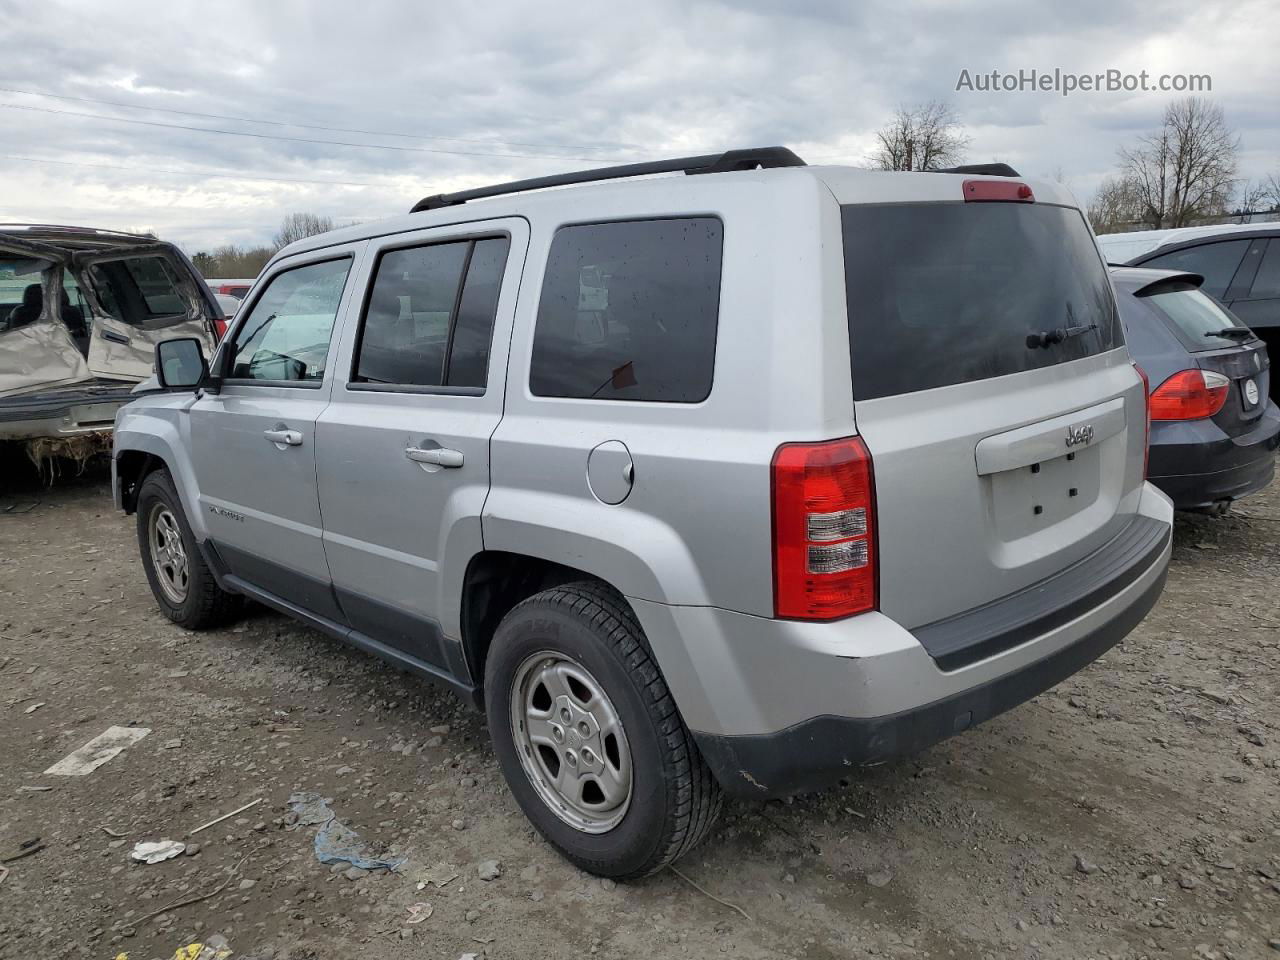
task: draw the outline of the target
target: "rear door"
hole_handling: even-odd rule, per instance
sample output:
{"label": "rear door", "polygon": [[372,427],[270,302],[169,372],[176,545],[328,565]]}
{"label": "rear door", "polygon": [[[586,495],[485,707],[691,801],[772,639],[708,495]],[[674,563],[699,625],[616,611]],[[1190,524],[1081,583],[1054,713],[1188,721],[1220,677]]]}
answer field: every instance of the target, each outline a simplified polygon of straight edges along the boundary
{"label": "rear door", "polygon": [[[1145,434],[1145,392],[1123,345],[1111,284],[1081,212],[1069,206],[1040,202],[955,202],[857,204],[841,207],[856,425],[873,455],[879,527],[881,611],[911,629],[1016,592],[1087,556],[1121,531],[1141,500]],[[961,182],[933,186],[959,198]]]}
{"label": "rear door", "polygon": [[[1238,277],[1230,293],[1229,306],[1233,313],[1248,326],[1256,330],[1264,330],[1269,333],[1280,332],[1280,236],[1255,240],[1245,264],[1254,261],[1247,277]],[[1241,275],[1246,272],[1242,266]]]}
{"label": "rear door", "polygon": [[460,595],[467,560],[482,548],[480,518],[489,487],[489,440],[502,415],[504,371],[519,278],[528,241],[527,222],[512,218],[425,230],[372,241],[359,287],[364,291],[358,317],[345,334],[331,402],[317,423],[317,469],[326,553],[339,600],[354,629],[436,667],[465,669],[451,654],[443,636],[458,637],[458,624],[443,621],[441,594]]}
{"label": "rear door", "polygon": [[73,261],[79,288],[90,296],[95,305],[89,331],[88,364],[92,373],[105,379],[143,380],[153,372],[155,344],[163,340],[178,337],[194,337],[202,341],[207,356],[215,344],[213,320],[221,315],[206,285],[184,255],[171,245],[158,243],[127,254],[102,254]]}

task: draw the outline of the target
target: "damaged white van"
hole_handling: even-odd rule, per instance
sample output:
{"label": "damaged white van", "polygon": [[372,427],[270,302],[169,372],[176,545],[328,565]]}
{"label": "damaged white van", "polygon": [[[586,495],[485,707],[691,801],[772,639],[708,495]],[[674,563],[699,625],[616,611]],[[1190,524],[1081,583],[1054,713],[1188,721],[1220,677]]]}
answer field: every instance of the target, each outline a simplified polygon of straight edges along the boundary
{"label": "damaged white van", "polygon": [[115,414],[136,384],[152,375],[155,343],[178,336],[196,337],[211,351],[218,335],[215,320],[223,315],[213,296],[188,258],[172,244],[139,235],[78,227],[0,224],[0,441],[21,443],[38,467],[52,457],[67,456],[82,461],[95,453],[109,451]]}

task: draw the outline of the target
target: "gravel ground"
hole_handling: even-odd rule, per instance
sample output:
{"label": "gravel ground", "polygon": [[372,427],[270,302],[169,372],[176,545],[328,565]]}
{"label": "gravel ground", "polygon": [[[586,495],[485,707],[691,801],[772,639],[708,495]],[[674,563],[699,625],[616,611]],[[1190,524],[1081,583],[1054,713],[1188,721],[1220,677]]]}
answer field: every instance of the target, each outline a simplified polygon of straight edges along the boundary
{"label": "gravel ground", "polygon": [[[914,758],[866,772],[841,789],[784,802],[730,804],[709,839],[671,871],[632,885],[603,882],[566,865],[527,825],[498,774],[483,721],[446,694],[259,607],[229,629],[197,634],[178,629],[158,615],[137,557],[133,520],[113,512],[104,475],[93,473],[45,488],[32,481],[0,492],[0,812],[0,957],[170,958],[185,945],[225,936],[235,957],[286,960],[396,956],[442,958],[663,957],[667,956],[1004,958],[1280,957],[1280,670],[1278,666],[1280,486],[1247,500],[1228,518],[1179,517],[1169,585],[1160,604],[1126,642],[1090,668],[1028,704]],[[297,823],[287,801],[295,791],[318,791],[373,852],[406,858],[398,873],[349,871],[317,862],[314,827]],[[82,778],[44,775],[49,766],[113,725],[148,727],[151,733]],[[186,854],[154,865],[130,861],[135,841],[186,840]],[[191,837],[192,829],[257,799],[257,805]]]}

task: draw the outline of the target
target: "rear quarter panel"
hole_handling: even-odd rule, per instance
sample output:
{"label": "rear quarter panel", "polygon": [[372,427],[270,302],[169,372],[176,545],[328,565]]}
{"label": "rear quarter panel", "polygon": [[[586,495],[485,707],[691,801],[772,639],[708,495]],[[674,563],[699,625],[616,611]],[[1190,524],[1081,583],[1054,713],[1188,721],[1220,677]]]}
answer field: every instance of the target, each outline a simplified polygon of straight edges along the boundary
{"label": "rear quarter panel", "polygon": [[[600,576],[628,596],[674,604],[713,605],[766,616],[773,614],[770,462],[781,442],[848,436],[854,432],[837,207],[821,181],[804,172],[771,171],[766,175],[732,174],[667,180],[659,191],[651,183],[603,190],[589,211],[560,204],[543,216],[529,210],[532,234],[507,371],[506,411],[492,439],[492,485],[483,518],[485,548],[540,556]],[[723,220],[724,245],[712,392],[703,402],[690,404],[568,399],[534,396],[529,388],[530,351],[547,255],[555,230],[565,223],[713,215]],[[634,489],[622,504],[608,505],[595,498],[587,483],[587,456],[596,445],[612,439],[626,444],[634,463]]]}

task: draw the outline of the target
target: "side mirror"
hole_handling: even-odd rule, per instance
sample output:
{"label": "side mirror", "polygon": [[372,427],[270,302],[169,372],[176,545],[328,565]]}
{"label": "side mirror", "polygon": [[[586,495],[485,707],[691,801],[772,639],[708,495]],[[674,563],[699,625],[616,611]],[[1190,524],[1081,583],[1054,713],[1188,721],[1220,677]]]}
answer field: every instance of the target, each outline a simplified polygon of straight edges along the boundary
{"label": "side mirror", "polygon": [[176,338],[157,343],[155,350],[155,372],[161,387],[172,390],[195,389],[208,377],[209,369],[200,341],[195,338]]}

